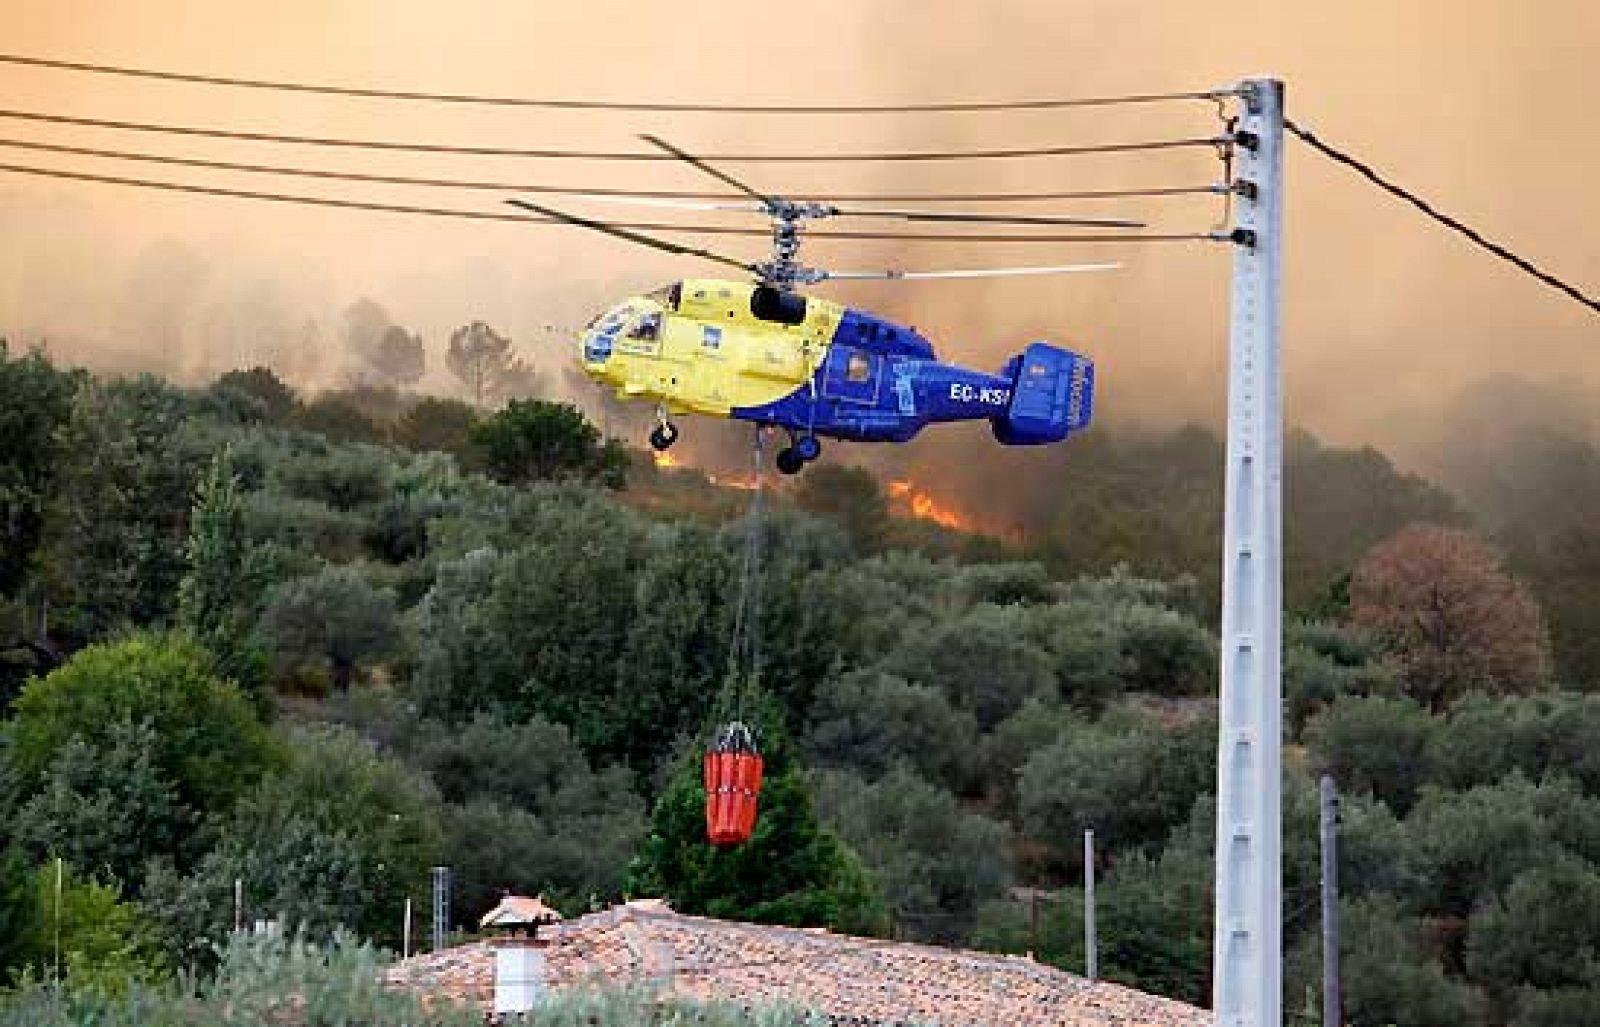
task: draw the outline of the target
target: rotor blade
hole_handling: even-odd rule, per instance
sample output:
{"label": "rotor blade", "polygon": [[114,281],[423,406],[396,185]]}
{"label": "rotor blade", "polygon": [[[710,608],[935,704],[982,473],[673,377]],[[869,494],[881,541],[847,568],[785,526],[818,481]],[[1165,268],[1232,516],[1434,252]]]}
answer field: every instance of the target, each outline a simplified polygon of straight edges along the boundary
{"label": "rotor blade", "polygon": [[743,201],[733,202],[716,202],[658,197],[622,196],[573,190],[557,193],[567,198],[588,201],[657,208],[703,211],[726,211],[756,213],[765,213],[764,207],[758,204]]}
{"label": "rotor blade", "polygon": [[642,245],[677,255],[689,255],[749,271],[754,270],[749,264],[702,249],[686,246],[601,222],[575,216],[515,198],[505,201],[509,204],[574,226],[586,228]]}
{"label": "rotor blade", "polygon": [[931,271],[862,271],[822,272],[823,280],[903,280],[987,278],[1106,271],[1122,268],[1121,263],[1099,263],[1050,266],[1032,266],[980,269],[966,269]]}
{"label": "rotor blade", "polygon": [[771,202],[769,197],[757,192],[731,176],[719,170],[700,159],[653,135],[643,134],[640,138],[669,154],[695,167],[705,173],[755,199],[766,205]]}
{"label": "rotor blade", "polygon": [[1111,228],[1147,228],[1144,222],[1122,219],[995,213],[956,212],[892,209],[851,209],[834,207],[829,213],[834,216],[898,219],[915,222],[961,222],[1030,225],[1066,225]]}

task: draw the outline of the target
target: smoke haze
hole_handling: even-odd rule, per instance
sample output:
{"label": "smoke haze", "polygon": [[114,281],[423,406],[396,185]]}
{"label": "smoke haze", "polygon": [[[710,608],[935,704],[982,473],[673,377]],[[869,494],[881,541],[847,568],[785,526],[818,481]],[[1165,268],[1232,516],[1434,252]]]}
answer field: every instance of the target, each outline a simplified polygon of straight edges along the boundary
{"label": "smoke haze", "polygon": [[[1208,89],[1256,72],[1285,77],[1291,116],[1582,288],[1600,289],[1600,142],[1593,128],[1600,7],[1589,0],[1296,4],[1253,0],[1225,5],[1087,0],[961,4],[828,0],[784,10],[712,2],[520,4],[284,0],[273,4],[3,0],[8,52],[246,77],[501,95],[696,101],[886,103]],[[709,267],[568,229],[320,209],[0,175],[0,334],[105,368],[159,370],[192,380],[267,361],[301,384],[338,384],[340,313],[369,296],[429,347],[428,387],[450,390],[441,357],[451,329],[477,319],[507,330],[549,383],[565,382],[571,347],[545,326],[576,327],[619,296]],[[1468,386],[1503,372],[1587,394],[1600,384],[1600,321],[1291,141],[1288,156],[1285,344],[1289,417],[1331,443],[1375,443],[1413,465],[1434,462],[1440,416]],[[1100,413],[1113,421],[1217,423],[1222,403],[1228,255],[1204,244],[1093,247],[816,242],[805,255],[825,267],[963,267],[1119,258],[1122,273],[1049,279],[838,287],[828,294],[918,326],[952,359],[990,367],[1038,337],[1085,349],[1101,364]],[[508,146],[637,148],[636,133],[656,132],[691,150],[818,151],[1072,144],[1211,134],[1220,128],[1210,105],[842,119],[550,112],[278,94],[0,67],[8,108],[287,133]],[[593,186],[708,188],[688,167],[370,153],[0,122],[4,137],[303,167]],[[1071,189],[1206,184],[1218,174],[1208,150],[1160,154],[919,165],[730,166],[755,187],[776,192]],[[494,211],[499,194],[269,178],[0,149],[3,162],[262,190]],[[1052,204],[1057,211],[1147,216],[1156,230],[1208,230],[1220,214],[1214,198]],[[739,257],[761,256],[762,240],[718,237],[711,246]],[[596,217],[657,219],[657,211],[582,207]]]}

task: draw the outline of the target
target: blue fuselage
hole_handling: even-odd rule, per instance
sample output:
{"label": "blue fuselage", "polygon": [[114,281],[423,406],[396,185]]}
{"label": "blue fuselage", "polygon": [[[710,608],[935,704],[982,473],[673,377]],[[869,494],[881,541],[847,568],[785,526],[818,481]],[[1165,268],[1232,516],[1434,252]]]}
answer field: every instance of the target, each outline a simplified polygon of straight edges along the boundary
{"label": "blue fuselage", "polygon": [[850,309],[841,321],[828,354],[807,384],[774,402],[752,407],[735,407],[730,413],[732,417],[841,439],[898,442],[909,440],[929,423],[991,418],[1005,414],[1013,393],[1012,379],[938,362],[928,341],[912,330]]}

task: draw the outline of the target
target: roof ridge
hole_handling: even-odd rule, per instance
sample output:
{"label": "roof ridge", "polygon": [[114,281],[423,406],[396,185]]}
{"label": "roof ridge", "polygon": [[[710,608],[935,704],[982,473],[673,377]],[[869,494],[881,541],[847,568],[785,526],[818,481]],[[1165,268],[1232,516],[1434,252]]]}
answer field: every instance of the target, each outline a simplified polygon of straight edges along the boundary
{"label": "roof ridge", "polygon": [[684,913],[667,907],[644,909],[625,904],[612,910],[626,910],[631,918],[661,921],[685,921],[771,937],[775,935],[792,937],[797,940],[830,941],[853,947],[859,951],[885,950],[902,953],[917,952],[938,959],[966,959],[986,965],[1001,964],[1041,977],[1062,977],[1088,982],[1087,978],[1021,954],[988,952],[974,949],[949,947],[920,942],[841,933],[825,928],[812,928],[734,920]]}

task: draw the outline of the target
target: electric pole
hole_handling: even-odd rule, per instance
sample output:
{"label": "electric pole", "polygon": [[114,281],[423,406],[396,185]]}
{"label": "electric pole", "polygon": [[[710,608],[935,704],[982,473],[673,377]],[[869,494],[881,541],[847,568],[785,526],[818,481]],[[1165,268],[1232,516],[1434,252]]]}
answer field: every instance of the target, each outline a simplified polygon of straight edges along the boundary
{"label": "electric pole", "polygon": [[1280,352],[1283,82],[1257,77],[1239,85],[1243,109],[1234,133],[1234,259],[1230,313],[1221,647],[1213,964],[1213,1007],[1219,1027],[1278,1027],[1282,1020],[1281,829],[1282,426]]}

